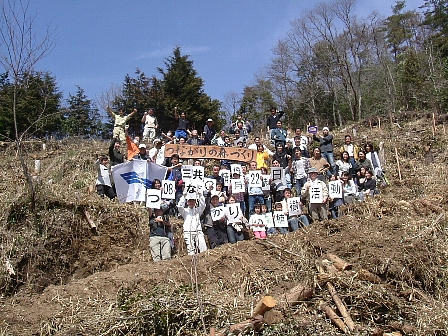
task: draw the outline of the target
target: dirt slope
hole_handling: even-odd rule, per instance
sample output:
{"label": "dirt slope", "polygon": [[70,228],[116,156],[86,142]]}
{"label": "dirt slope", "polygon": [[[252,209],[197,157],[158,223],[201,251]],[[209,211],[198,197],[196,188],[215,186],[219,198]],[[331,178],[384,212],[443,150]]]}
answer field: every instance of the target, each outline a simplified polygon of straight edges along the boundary
{"label": "dirt slope", "polygon": [[[107,151],[107,143],[49,143],[46,152],[40,151],[40,145],[29,145],[29,164],[33,165],[34,158],[42,158],[43,165],[38,192],[38,223],[30,216],[23,175],[10,147],[4,145],[0,162],[0,187],[4,192],[0,204],[0,250],[3,264],[9,261],[16,274],[10,276],[4,267],[0,272],[0,335],[176,335],[204,335],[203,320],[208,334],[210,327],[222,328],[247,318],[261,296],[268,294],[280,299],[283,294],[299,283],[316,287],[313,297],[294,307],[284,306],[278,309],[282,322],[265,326],[259,335],[333,335],[339,333],[318,307],[323,300],[336,308],[324,282],[330,280],[345,303],[357,327],[355,334],[381,334],[394,331],[403,334],[428,335],[448,335],[447,259],[448,249],[446,218],[447,198],[444,192],[447,186],[447,138],[440,125],[434,138],[426,120],[417,120],[404,125],[384,126],[381,130],[357,125],[356,143],[364,141],[384,142],[390,186],[382,190],[381,194],[362,203],[349,206],[341,219],[312,224],[309,228],[287,235],[270,238],[268,243],[251,240],[209,251],[192,258],[186,255],[178,233],[178,253],[173,260],[155,264],[150,258],[146,209],[133,205],[122,205],[99,199],[87,190],[94,178],[93,165],[95,154]],[[324,259],[328,253],[333,253],[354,265],[351,271],[334,273],[324,280],[318,275],[314,261]],[[98,227],[98,235],[91,231],[85,216],[86,210]],[[398,177],[395,161],[395,146],[399,152],[402,181]],[[432,142],[431,155],[424,154],[423,145]],[[349,129],[335,134],[338,142]],[[375,279],[369,281],[365,274],[373,274]]]}

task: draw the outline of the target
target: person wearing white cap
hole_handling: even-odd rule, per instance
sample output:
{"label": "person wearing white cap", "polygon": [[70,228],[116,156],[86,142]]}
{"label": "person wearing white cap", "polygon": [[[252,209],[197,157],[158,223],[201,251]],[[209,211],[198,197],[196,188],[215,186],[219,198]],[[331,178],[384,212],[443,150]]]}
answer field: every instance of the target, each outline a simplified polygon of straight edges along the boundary
{"label": "person wearing white cap", "polygon": [[322,130],[323,134],[324,135],[320,136],[319,133],[313,135],[313,139],[314,141],[318,141],[320,144],[320,148],[322,157],[324,157],[330,165],[331,167],[329,172],[330,174],[328,175],[334,174],[335,170],[335,162],[333,152],[333,135],[329,134],[329,128],[324,126]]}
{"label": "person wearing white cap", "polygon": [[142,143],[142,144],[139,145],[138,150],[139,148],[139,153],[135,156],[134,157],[135,159],[148,160],[150,159],[147,153],[146,145]]}
{"label": "person wearing white cap", "polygon": [[156,164],[163,165],[163,164],[165,160],[163,142],[159,139],[157,138],[153,140],[154,147],[149,150],[148,155],[152,162],[155,162]]}
{"label": "person wearing white cap", "polygon": [[[191,194],[183,195],[179,201],[177,207],[180,214],[184,218],[183,231],[184,239],[186,243],[188,255],[193,255],[199,252],[203,252],[207,250],[207,247],[201,225],[200,217],[205,209],[205,199],[203,195],[194,193],[196,194]],[[199,198],[199,204],[196,208],[196,202]]]}
{"label": "person wearing white cap", "polygon": [[214,123],[213,119],[209,118],[208,120],[207,118],[206,124],[204,127],[203,133],[204,135],[204,140],[203,144],[206,145],[210,145],[212,140],[215,136],[216,135],[216,131],[214,127]]}

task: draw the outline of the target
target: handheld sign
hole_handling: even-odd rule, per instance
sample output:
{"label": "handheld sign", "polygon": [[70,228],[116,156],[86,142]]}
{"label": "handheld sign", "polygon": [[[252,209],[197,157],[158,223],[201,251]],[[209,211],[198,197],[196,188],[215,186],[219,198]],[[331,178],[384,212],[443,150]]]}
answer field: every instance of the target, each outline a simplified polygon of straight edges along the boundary
{"label": "handheld sign", "polygon": [[274,222],[274,226],[277,227],[288,227],[288,223],[286,214],[285,214],[281,211],[274,211],[273,216]]}
{"label": "handheld sign", "polygon": [[287,204],[288,210],[290,216],[297,215],[301,215],[302,213],[300,202],[301,201],[300,197],[296,197],[292,198],[288,198],[287,200]]}
{"label": "handheld sign", "polygon": [[322,204],[323,202],[323,190],[322,186],[318,183],[313,183],[310,188],[309,190],[310,196],[310,203],[313,204]]}
{"label": "handheld sign", "polygon": [[160,209],[161,199],[161,190],[155,189],[148,189],[146,194],[147,196],[146,203],[146,207],[150,208],[159,209]]}
{"label": "handheld sign", "polygon": [[245,192],[246,188],[245,187],[245,183],[244,179],[231,179],[231,189],[232,193],[238,193]]}
{"label": "handheld sign", "polygon": [[271,177],[274,182],[281,182],[285,181],[285,177],[284,170],[282,167],[271,167]]}
{"label": "handheld sign", "polygon": [[231,179],[230,171],[226,169],[224,169],[219,171],[219,176],[221,176],[223,178],[224,182],[224,186],[227,186],[227,188],[230,184],[230,177]]}
{"label": "handheld sign", "polygon": [[249,187],[251,188],[255,188],[257,187],[262,189],[263,183],[262,175],[260,170],[255,170],[257,171],[249,171],[248,175],[248,179]]}
{"label": "handheld sign", "polygon": [[308,133],[315,134],[319,133],[318,132],[318,127],[316,126],[308,126]]}
{"label": "handheld sign", "polygon": [[204,173],[204,167],[200,166],[192,166],[192,179],[193,181],[197,181],[197,185],[203,185],[204,183],[205,178]]}
{"label": "handheld sign", "polygon": [[241,164],[232,164],[230,165],[231,171],[231,176],[232,178],[235,173],[236,173],[240,175],[241,177],[242,175],[242,169]]}
{"label": "handheld sign", "polygon": [[175,181],[166,180],[162,180],[162,183],[161,188],[162,192],[161,197],[164,199],[175,199],[175,195],[176,191],[175,186]]}
{"label": "handheld sign", "polygon": [[210,190],[216,190],[216,180],[211,178],[205,178],[204,180],[204,184],[205,190],[209,191]]}
{"label": "handheld sign", "polygon": [[340,181],[338,180],[334,180],[336,181],[331,181],[328,183],[328,187],[329,197],[333,199],[340,198],[344,197],[343,196],[342,185]]}
{"label": "handheld sign", "polygon": [[263,185],[262,190],[265,191],[270,191],[271,185],[270,187],[270,183],[269,181],[271,177],[271,175],[262,175]]}
{"label": "handheld sign", "polygon": [[265,213],[265,218],[266,228],[273,228],[274,226],[273,218],[273,214],[271,213]]}
{"label": "handheld sign", "polygon": [[264,215],[260,214],[254,214],[250,216],[249,221],[250,228],[254,231],[265,231],[266,225],[265,220],[266,222],[266,219]]}
{"label": "handheld sign", "polygon": [[212,221],[217,221],[221,219],[225,216],[225,207],[221,206],[217,207],[216,207],[212,209],[211,208],[211,213]]}
{"label": "handheld sign", "polygon": [[227,212],[226,211],[226,216],[229,224],[241,222],[240,217],[242,216],[242,212],[239,203],[236,203],[232,204],[228,204],[226,208]]}

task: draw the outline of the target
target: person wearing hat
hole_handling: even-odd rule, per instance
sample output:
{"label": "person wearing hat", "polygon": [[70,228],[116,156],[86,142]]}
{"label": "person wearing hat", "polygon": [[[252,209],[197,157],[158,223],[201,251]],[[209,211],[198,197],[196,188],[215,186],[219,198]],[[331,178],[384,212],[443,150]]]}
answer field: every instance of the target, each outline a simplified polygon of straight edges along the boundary
{"label": "person wearing hat", "polygon": [[[220,207],[219,196],[219,192],[214,191],[210,190],[207,194],[206,201],[206,207],[204,211],[204,225],[206,228],[206,234],[207,234],[210,247],[212,249],[217,247],[228,242],[227,231],[227,226],[225,214],[225,207]],[[216,215],[221,218],[214,220],[212,214],[216,213],[215,219],[216,219]]]}
{"label": "person wearing hat", "polygon": [[323,134],[324,135],[320,136],[319,133],[313,135],[313,140],[319,142],[320,144],[320,149],[322,157],[324,157],[330,165],[330,172],[329,170],[328,175],[335,174],[335,163],[333,151],[333,135],[329,134],[329,128],[325,126],[322,130]]}
{"label": "person wearing hat", "polygon": [[[205,240],[201,225],[200,217],[205,209],[205,199],[202,194],[190,193],[189,194],[183,195],[179,201],[177,207],[179,214],[184,218],[183,231],[184,239],[186,243],[188,255],[193,255],[199,252],[203,252],[207,250],[207,246]],[[199,206],[195,206],[198,199],[199,201]]]}
{"label": "person wearing hat", "polygon": [[214,127],[214,123],[213,119],[209,118],[208,120],[207,118],[206,124],[204,127],[203,133],[204,135],[204,139],[203,144],[206,145],[210,145],[212,140],[215,136],[216,135],[216,131]]}
{"label": "person wearing hat", "polygon": [[[309,212],[313,220],[328,220],[327,208],[326,204],[328,197],[328,190],[325,182],[318,179],[318,170],[312,166],[308,171],[309,179],[302,188],[301,193],[302,197],[308,199],[309,207]],[[314,200],[320,200],[319,203],[314,202]]]}
{"label": "person wearing hat", "polygon": [[139,150],[138,154],[134,156],[134,159],[147,160],[148,160],[149,162],[150,158],[147,153],[147,148],[145,144],[141,143],[140,145],[139,143],[138,150]]}
{"label": "person wearing hat", "polygon": [[154,147],[149,150],[148,155],[152,162],[157,163],[155,164],[163,165],[165,161],[164,150],[163,143],[161,139],[157,138],[153,140],[153,143]]}
{"label": "person wearing hat", "polygon": [[171,250],[170,239],[168,236],[171,226],[167,216],[164,216],[164,213],[162,209],[154,209],[151,218],[149,222],[150,228],[150,248],[152,257],[155,263],[162,260],[167,260],[171,259]]}
{"label": "person wearing hat", "polygon": [[154,114],[154,110],[155,109],[151,108],[147,111],[145,111],[141,121],[144,125],[143,137],[143,141],[146,141],[148,138],[150,142],[151,141],[156,137],[156,131],[159,126],[158,123],[157,119]]}

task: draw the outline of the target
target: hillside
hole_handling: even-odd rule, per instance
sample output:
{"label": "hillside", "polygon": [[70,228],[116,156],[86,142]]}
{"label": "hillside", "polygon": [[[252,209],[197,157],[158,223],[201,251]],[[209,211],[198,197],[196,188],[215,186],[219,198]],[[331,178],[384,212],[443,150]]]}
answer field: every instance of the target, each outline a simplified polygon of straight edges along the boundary
{"label": "hillside", "polygon": [[[340,219],[312,224],[309,228],[285,235],[277,235],[266,242],[251,240],[210,250],[193,259],[188,256],[177,232],[178,253],[172,260],[154,264],[150,254],[147,209],[136,205],[122,204],[99,198],[88,190],[96,178],[93,166],[96,154],[107,152],[107,143],[76,140],[47,143],[45,152],[40,142],[27,143],[27,163],[34,168],[34,159],[42,159],[42,170],[38,180],[37,221],[30,214],[25,180],[13,148],[8,144],[1,144],[0,177],[0,251],[2,263],[0,269],[0,335],[210,335],[210,327],[222,330],[248,318],[261,297],[268,294],[279,300],[278,308],[265,314],[266,325],[256,335],[332,335],[340,333],[322,311],[322,300],[337,310],[326,283],[331,283],[347,307],[356,327],[354,335],[448,335],[448,232],[446,216],[448,210],[447,185],[448,138],[440,122],[433,137],[432,121],[423,114],[409,114],[406,118],[396,119],[392,125],[384,121],[379,128],[376,122],[368,121],[334,132],[336,144],[341,144],[345,133],[355,128],[354,142],[371,141],[377,144],[384,142],[387,175],[390,185],[373,198],[348,206]],[[340,271],[324,270],[325,274],[319,274],[315,262],[327,258],[329,253],[336,255],[353,265],[352,270]],[[298,284],[315,289],[310,298],[293,305],[281,301],[282,296]],[[96,224],[98,230],[92,230],[86,216]],[[401,181],[396,162],[396,150],[399,157]],[[424,148],[429,142],[432,148],[427,154]],[[11,264],[14,274],[7,270],[6,264]]]}

